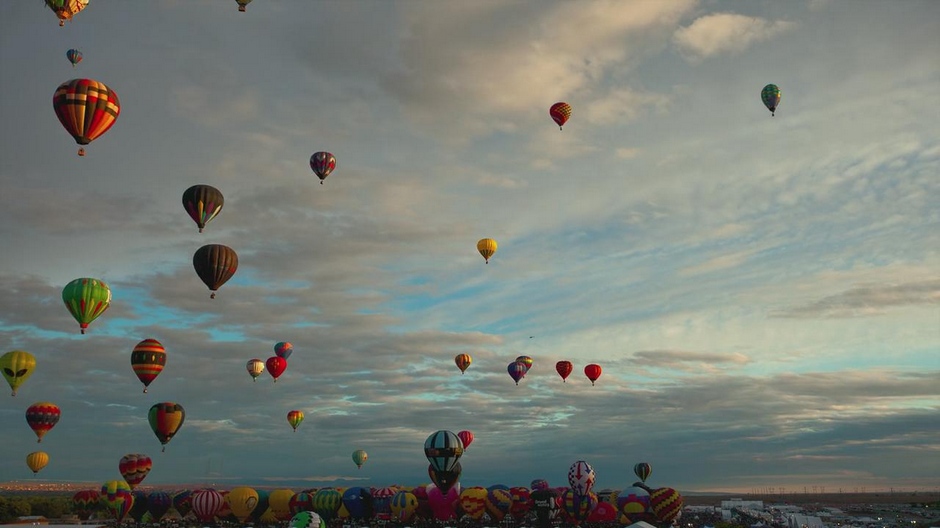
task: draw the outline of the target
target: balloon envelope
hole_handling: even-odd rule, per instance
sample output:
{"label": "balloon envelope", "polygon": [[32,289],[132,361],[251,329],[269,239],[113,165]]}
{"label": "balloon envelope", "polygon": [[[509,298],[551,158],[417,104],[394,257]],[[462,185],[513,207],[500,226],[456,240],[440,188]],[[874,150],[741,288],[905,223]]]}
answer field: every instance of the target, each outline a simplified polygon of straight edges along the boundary
{"label": "balloon envelope", "polygon": [[288,342],[278,342],[274,347],[275,355],[284,359],[288,359],[292,353],[293,349],[293,345]]}
{"label": "balloon envelope", "polygon": [[132,490],[143,481],[152,468],[152,461],[149,456],[142,454],[127,454],[122,457],[119,462],[119,471]]}
{"label": "balloon envelope", "polygon": [[17,390],[32,374],[35,369],[36,363],[35,357],[31,353],[20,350],[12,350],[0,356],[0,371],[12,390],[12,395],[15,396]]}
{"label": "balloon envelope", "polygon": [[463,374],[469,366],[470,366],[472,362],[472,357],[468,354],[462,353],[455,356],[455,363]]}
{"label": "balloon envelope", "polygon": [[155,339],[146,339],[139,342],[132,351],[131,360],[132,367],[135,373],[144,386],[143,392],[146,393],[149,386],[165,367],[166,361],[166,354],[165,349],[161,343]]}
{"label": "balloon envelope", "polygon": [[259,505],[259,496],[257,491],[253,488],[241,486],[232,489],[225,497],[226,502],[228,503],[234,516],[242,523],[246,522],[251,516],[254,510]]}
{"label": "balloon envelope", "polygon": [[517,386],[519,382],[525,375],[527,370],[525,363],[518,361],[507,364],[507,369],[508,373],[515,382]]}
{"label": "balloon envelope", "polygon": [[247,371],[254,381],[264,372],[265,368],[265,362],[259,359],[255,358],[248,361],[246,367]]}
{"label": "balloon envelope", "polygon": [[494,255],[498,248],[498,245],[496,241],[490,238],[483,238],[477,242],[477,248],[478,252],[482,255],[487,264],[489,259]]}
{"label": "balloon envelope", "polygon": [[212,186],[204,184],[198,184],[190,187],[182,194],[182,204],[189,215],[196,224],[201,233],[208,222],[215,218],[223,208],[224,202],[224,198],[221,192],[216,188]]}
{"label": "balloon envelope", "polygon": [[424,447],[425,453],[432,467],[438,471],[451,471],[457,463],[464,450],[464,446],[460,439],[455,433],[445,430],[440,430],[433,433],[426,439]]}
{"label": "balloon envelope", "polygon": [[60,408],[56,404],[49,402],[37,402],[30,406],[26,411],[26,420],[29,426],[37,436],[37,442],[41,442],[44,435],[56,425],[60,418],[61,414]]}
{"label": "balloon envelope", "polygon": [[41,451],[37,451],[28,454],[26,458],[27,467],[36,474],[48,464],[50,458],[47,453]]}
{"label": "balloon envelope", "polygon": [[600,376],[602,372],[602,368],[596,364],[590,364],[584,367],[584,373],[592,383],[593,386],[594,383]]}
{"label": "balloon envelope", "polygon": [[336,166],[336,159],[330,152],[321,151],[313,154],[310,159],[310,166],[314,173],[319,177],[321,184],[332,173]]}
{"label": "balloon envelope", "polygon": [[111,290],[105,282],[94,278],[79,278],[70,282],[63,288],[62,297],[66,307],[75,320],[80,324],[81,333],[84,334],[86,327],[109,308],[111,301]]}
{"label": "balloon envelope", "polygon": [[779,104],[781,97],[780,89],[774,84],[768,84],[761,90],[761,98],[763,103],[772,114],[772,117],[775,113],[775,110]]}
{"label": "balloon envelope", "polygon": [[458,431],[457,435],[462,441],[465,451],[473,441],[475,437],[471,431],[467,430],[463,430],[459,432]]}
{"label": "balloon envelope", "polygon": [[557,102],[551,106],[549,112],[551,117],[559,126],[560,130],[570,117],[572,112],[571,106],[565,102]]}
{"label": "balloon envelope", "polygon": [[211,292],[210,298],[215,298],[215,292],[233,276],[238,266],[238,257],[235,251],[227,246],[219,244],[210,244],[203,246],[196,251],[193,257],[193,265],[197,274]]}
{"label": "balloon envelope", "polygon": [[360,448],[352,453],[352,459],[359,469],[367,461],[368,457],[368,453]]}
{"label": "balloon envelope", "polygon": [[150,409],[148,415],[148,420],[154,433],[163,446],[165,452],[165,446],[175,435],[184,422],[185,416],[185,411],[181,405],[173,402],[164,402],[153,405]]}
{"label": "balloon envelope", "polygon": [[297,428],[304,419],[304,415],[303,411],[297,410],[292,410],[287,413],[287,420],[292,427],[295,432]]}
{"label": "balloon envelope", "polygon": [[66,53],[66,57],[73,66],[73,67],[77,64],[82,61],[83,57],[82,53],[76,49],[69,49]]}
{"label": "balloon envelope", "polygon": [[276,356],[272,356],[266,360],[265,366],[268,372],[276,382],[279,377],[286,371],[288,364],[286,359]]}
{"label": "balloon envelope", "polygon": [[648,463],[643,462],[637,463],[634,467],[634,472],[637,477],[644,483],[651,473],[651,465]]}
{"label": "balloon envelope", "polygon": [[[61,124],[79,145],[87,145],[108,131],[115,123],[120,113],[121,107],[116,93],[103,83],[90,79],[73,79],[61,84],[56,90],[53,97],[54,110]],[[79,155],[84,155],[84,149],[80,148]]]}
{"label": "balloon envelope", "polygon": [[65,21],[70,20],[78,13],[88,6],[89,0],[45,0],[45,4],[53,11],[59,20],[59,25],[64,26]]}

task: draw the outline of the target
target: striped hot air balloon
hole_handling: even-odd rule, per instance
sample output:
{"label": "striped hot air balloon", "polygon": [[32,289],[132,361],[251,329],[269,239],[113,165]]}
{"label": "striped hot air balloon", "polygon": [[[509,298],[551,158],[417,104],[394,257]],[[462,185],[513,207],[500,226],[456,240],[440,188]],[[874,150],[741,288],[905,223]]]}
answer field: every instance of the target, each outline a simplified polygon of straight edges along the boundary
{"label": "striped hot air balloon", "polygon": [[447,430],[440,430],[431,434],[426,440],[424,446],[424,450],[429,462],[434,469],[440,471],[450,471],[454,466],[462,455],[464,451],[464,447],[462,442],[456,434]]}
{"label": "striped hot air balloon", "polygon": [[37,436],[37,443],[42,441],[43,436],[57,424],[61,415],[61,410],[56,404],[49,402],[37,402],[26,409],[26,420],[29,426]]}
{"label": "striped hot air balloon", "polygon": [[189,215],[196,224],[201,234],[207,223],[219,214],[223,207],[224,203],[224,198],[221,192],[216,188],[212,186],[204,184],[198,184],[190,187],[182,194],[182,204]]}
{"label": "striped hot air balloon", "polygon": [[108,285],[102,280],[93,278],[79,278],[71,281],[63,288],[62,297],[66,307],[75,320],[80,324],[81,333],[84,334],[87,327],[110,307],[111,299],[111,291]]}
{"label": "striped hot air balloon", "polygon": [[165,366],[166,362],[166,354],[165,349],[161,343],[155,339],[149,338],[141,341],[135,346],[132,352],[131,359],[132,368],[137,376],[144,386],[143,392],[146,393],[149,386],[157,376],[161,373]]}
{"label": "striped hot air balloon", "polygon": [[119,471],[131,488],[133,490],[140,484],[149,473],[152,467],[152,461],[149,456],[142,454],[126,454],[119,460]]}
{"label": "striped hot air balloon", "polygon": [[165,451],[165,446],[175,435],[184,422],[185,416],[185,411],[181,405],[173,402],[163,402],[153,405],[150,409],[148,415],[148,420],[155,435],[163,446],[162,451]]}
{"label": "striped hot air balloon", "polygon": [[[116,93],[103,83],[90,79],[73,79],[61,84],[54,93],[53,104],[55,112],[61,124],[80,146],[87,145],[108,131],[115,123],[122,109]],[[85,156],[85,150],[82,146],[78,151],[79,156]]]}

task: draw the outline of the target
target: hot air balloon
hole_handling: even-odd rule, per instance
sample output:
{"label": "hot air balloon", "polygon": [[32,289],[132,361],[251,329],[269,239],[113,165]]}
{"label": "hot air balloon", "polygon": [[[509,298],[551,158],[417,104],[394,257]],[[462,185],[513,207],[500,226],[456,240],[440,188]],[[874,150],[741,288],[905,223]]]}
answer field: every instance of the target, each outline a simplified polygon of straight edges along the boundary
{"label": "hot air balloon", "polygon": [[524,363],[526,367],[526,374],[533,364],[533,360],[530,356],[522,355],[517,357],[515,361]]}
{"label": "hot air balloon", "polygon": [[366,462],[368,458],[368,454],[363,449],[358,449],[352,453],[352,459],[359,469],[361,469],[362,465]]}
{"label": "hot air balloon", "polygon": [[525,363],[517,361],[508,364],[507,370],[512,379],[514,380],[517,386],[519,382],[525,375],[527,371]]}
{"label": "hot air balloon", "polygon": [[82,61],[83,57],[82,53],[76,49],[69,49],[66,53],[67,58],[74,68],[75,65]]}
{"label": "hot air balloon", "polygon": [[288,528],[319,528],[324,525],[324,524],[320,517],[317,513],[310,511],[304,511],[293,516],[290,520]]}
{"label": "hot air balloon", "polygon": [[424,446],[424,451],[431,465],[435,470],[442,471],[448,471],[452,470],[454,466],[462,455],[464,450],[464,446],[460,439],[455,433],[445,430],[440,430],[431,434],[426,440]]}
{"label": "hot air balloon", "polygon": [[651,465],[648,463],[643,462],[637,463],[634,467],[634,472],[639,479],[644,483],[651,473]]}
{"label": "hot air balloon", "polygon": [[573,489],[567,489],[562,494],[562,502],[564,510],[573,521],[576,526],[581,522],[586,520],[597,504],[598,500],[597,496],[594,492],[590,492],[583,494],[579,494]]}
{"label": "hot air balloon", "polygon": [[59,20],[59,27],[64,26],[65,22],[72,19],[75,15],[87,7],[89,0],[45,0],[45,4],[55,13]]}
{"label": "hot air balloon", "polygon": [[[120,113],[120,103],[116,93],[103,83],[90,79],[72,79],[61,84],[54,93],[53,104],[56,115],[63,126],[79,145],[87,145],[110,129],[114,124]],[[79,156],[85,156],[85,150],[82,146],[78,151]]]}
{"label": "hot air balloon", "polygon": [[37,451],[28,454],[26,458],[26,463],[30,470],[32,470],[35,475],[49,463],[49,455],[46,453],[41,451]]}
{"label": "hot air balloon", "polygon": [[650,494],[650,507],[655,515],[661,522],[668,523],[676,519],[683,507],[684,502],[682,497],[675,489],[669,488],[660,488],[653,490]]}
{"label": "hot air balloon", "polygon": [[581,460],[571,464],[568,473],[568,479],[570,487],[579,495],[585,495],[592,490],[596,477],[593,467],[585,461]]}
{"label": "hot air balloon", "polygon": [[332,173],[336,166],[336,159],[330,152],[321,151],[313,154],[310,159],[310,166],[313,171],[319,178],[321,184]]}
{"label": "hot air balloon", "polygon": [[225,501],[229,504],[233,514],[241,523],[245,523],[251,516],[254,510],[259,505],[259,493],[254,489],[249,487],[241,486],[232,489],[225,497]]}
{"label": "hot air balloon", "polygon": [[602,369],[599,365],[595,364],[590,364],[584,367],[584,372],[587,378],[591,381],[593,386],[595,382],[601,375]]}
{"label": "hot air balloon", "polygon": [[293,349],[293,345],[288,342],[280,342],[274,345],[275,356],[285,359],[288,359],[292,353]]}
{"label": "hot air balloon", "polygon": [[324,521],[329,522],[335,517],[336,513],[342,504],[342,493],[333,488],[323,488],[318,490],[313,496],[313,500],[314,506],[313,511],[319,515]]}
{"label": "hot air balloon", "polygon": [[248,372],[254,381],[264,372],[265,368],[265,363],[261,360],[256,358],[248,361],[246,367]]}
{"label": "hot air balloon", "polygon": [[134,348],[132,352],[131,359],[132,368],[139,379],[144,385],[143,391],[145,394],[151,382],[161,373],[165,366],[166,362],[166,356],[165,349],[161,343],[155,339],[148,338],[139,342]]}
{"label": "hot air balloon", "polygon": [[119,524],[130,511],[133,506],[134,500],[133,492],[128,484],[123,480],[112,480],[103,484],[100,494],[100,500]]}
{"label": "hot air balloon", "polygon": [[343,494],[343,505],[354,519],[372,518],[373,513],[372,501],[373,502],[371,489],[367,487],[350,487]]}
{"label": "hot air balloon", "polygon": [[246,6],[253,0],[235,0],[238,5],[238,11],[241,12],[246,12]]}
{"label": "hot air balloon", "polygon": [[238,266],[238,257],[234,250],[227,246],[219,244],[211,244],[203,246],[196,251],[193,257],[193,265],[197,274],[211,291],[210,298],[215,299],[216,291],[234,275]]}
{"label": "hot air balloon", "polygon": [[477,521],[482,520],[482,517],[486,511],[486,498],[488,493],[487,489],[481,486],[474,486],[463,489],[459,495],[459,506],[468,516]]}
{"label": "hot air balloon", "polygon": [[41,441],[44,435],[56,425],[60,418],[61,414],[60,408],[52,402],[37,402],[26,409],[26,420],[29,426],[37,436],[37,443]]}
{"label": "hot air balloon", "polygon": [[185,416],[185,411],[181,405],[173,402],[163,402],[153,405],[150,409],[148,415],[148,420],[154,433],[163,446],[161,451],[165,451],[165,446],[175,435],[184,422]]}
{"label": "hot air balloon", "polygon": [[455,362],[457,366],[463,374],[467,368],[471,365],[472,361],[472,357],[468,354],[462,353],[455,356]]}
{"label": "hot air balloon", "polygon": [[774,84],[768,84],[761,90],[761,99],[763,103],[771,112],[774,117],[776,107],[778,106],[781,98],[781,93],[779,88]]}
{"label": "hot air balloon", "polygon": [[477,242],[477,248],[478,252],[482,255],[488,265],[488,260],[494,255],[497,250],[498,245],[496,241],[490,238],[483,238]]}
{"label": "hot air balloon", "polygon": [[131,488],[133,490],[143,481],[152,468],[152,461],[149,456],[142,454],[127,454],[122,457],[119,462],[119,471]]}
{"label": "hot air balloon", "polygon": [[221,192],[216,188],[212,186],[204,184],[198,184],[190,187],[183,192],[182,199],[182,204],[189,215],[197,225],[200,233],[202,232],[207,223],[217,216],[223,208],[224,202],[224,198]]}
{"label": "hot air balloon", "polygon": [[215,489],[209,488],[205,488],[193,492],[191,500],[192,510],[199,521],[206,522],[211,522],[215,516],[223,507],[225,500],[223,495]]}
{"label": "hot air balloon", "polygon": [[475,437],[471,431],[467,430],[463,430],[459,432],[458,431],[457,435],[462,441],[465,451],[473,441]]}
{"label": "hot air balloon", "polygon": [[560,131],[570,117],[572,112],[571,106],[565,102],[557,102],[551,106],[549,111],[551,118],[559,125]]}
{"label": "hot air balloon", "polygon": [[148,511],[152,517],[154,522],[158,523],[172,506],[172,498],[167,491],[152,491],[147,497]]}
{"label": "hot air balloon", "polygon": [[35,357],[31,353],[20,350],[12,350],[0,356],[0,371],[12,389],[12,395],[15,396],[17,390],[32,374],[35,369],[36,363]]}
{"label": "hot air balloon", "polygon": [[65,286],[62,292],[62,298],[67,309],[80,325],[81,333],[84,334],[86,327],[109,308],[111,301],[111,291],[107,284],[99,279],[89,278],[80,278],[72,281]]}
{"label": "hot air balloon", "polygon": [[88,520],[93,512],[99,508],[101,498],[99,489],[87,489],[76,492],[72,498],[72,511],[77,514],[80,520]]}
{"label": "hot air balloon", "polygon": [[410,520],[414,515],[418,507],[418,499],[413,493],[401,490],[397,492],[392,498],[390,502],[390,507],[392,518],[399,522],[404,522]]}
{"label": "hot air balloon", "polygon": [[562,378],[565,383],[567,378],[573,370],[573,364],[569,361],[564,360],[556,362],[556,371]]}
{"label": "hot air balloon", "polygon": [[287,413],[287,421],[292,427],[295,433],[297,428],[304,419],[304,413],[299,410],[292,410]]}
{"label": "hot air balloon", "polygon": [[432,483],[440,489],[445,494],[457,483],[462,472],[462,465],[458,461],[449,471],[442,471],[435,469],[433,465],[429,465],[428,470],[429,477]]}
{"label": "hot air balloon", "polygon": [[287,360],[277,356],[272,356],[266,360],[265,367],[276,383],[278,378],[281,376],[288,366]]}

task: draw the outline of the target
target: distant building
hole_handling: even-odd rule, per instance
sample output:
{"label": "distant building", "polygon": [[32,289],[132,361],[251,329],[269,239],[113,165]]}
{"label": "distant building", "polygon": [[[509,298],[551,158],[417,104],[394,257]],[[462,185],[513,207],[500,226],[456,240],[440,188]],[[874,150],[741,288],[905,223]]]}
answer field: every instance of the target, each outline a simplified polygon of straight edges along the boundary
{"label": "distant building", "polygon": [[826,526],[818,516],[810,516],[799,514],[792,514],[788,516],[788,528],[823,528]]}
{"label": "distant building", "polygon": [[48,525],[49,523],[48,519],[43,516],[20,516],[14,521],[7,524],[28,525]]}

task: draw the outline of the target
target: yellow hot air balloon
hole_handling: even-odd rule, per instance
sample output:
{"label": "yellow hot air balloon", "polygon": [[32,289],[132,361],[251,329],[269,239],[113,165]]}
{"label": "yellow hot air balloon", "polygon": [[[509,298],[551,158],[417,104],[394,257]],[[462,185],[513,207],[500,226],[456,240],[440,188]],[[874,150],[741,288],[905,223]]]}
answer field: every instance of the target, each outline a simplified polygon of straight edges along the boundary
{"label": "yellow hot air balloon", "polygon": [[259,495],[255,489],[248,487],[235,487],[225,496],[225,500],[229,505],[232,512],[240,522],[245,523],[258,505],[259,501]]}
{"label": "yellow hot air balloon", "polygon": [[12,389],[12,395],[15,396],[18,388],[21,385],[30,377],[34,370],[36,365],[36,361],[34,356],[28,352],[20,350],[13,350],[0,357],[0,371]]}
{"label": "yellow hot air balloon", "polygon": [[289,489],[280,489],[270,492],[268,501],[269,506],[276,519],[280,521],[289,521],[292,516],[289,503],[295,493]]}
{"label": "yellow hot air balloon", "polygon": [[487,264],[489,259],[497,250],[497,242],[490,238],[484,238],[479,240],[477,244],[477,248],[479,252],[484,258]]}
{"label": "yellow hot air balloon", "polygon": [[48,464],[50,458],[48,454],[41,451],[33,452],[27,455],[26,460],[27,466],[36,474]]}

